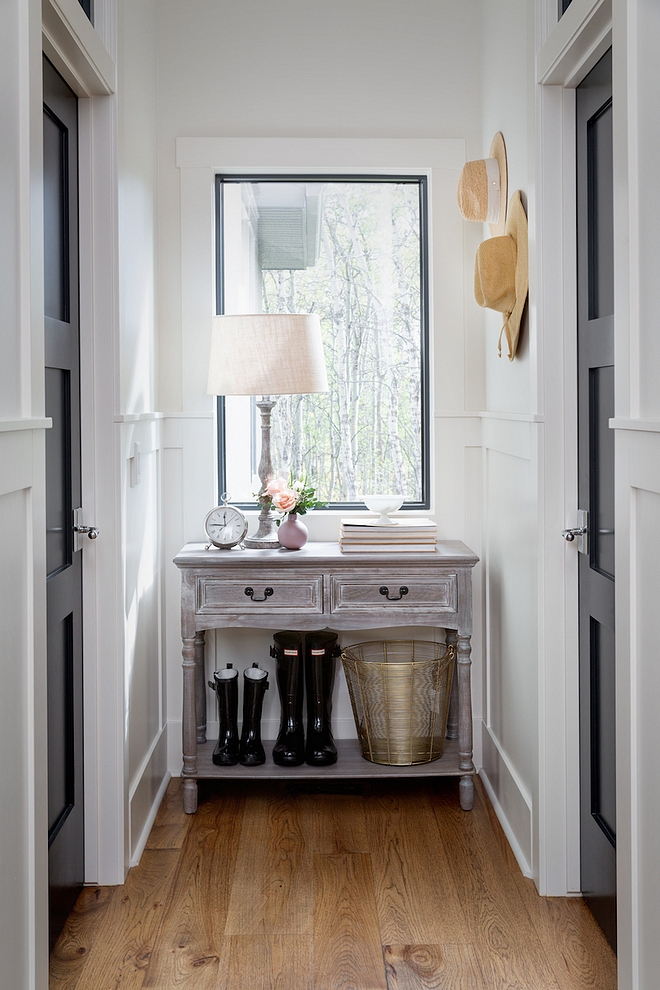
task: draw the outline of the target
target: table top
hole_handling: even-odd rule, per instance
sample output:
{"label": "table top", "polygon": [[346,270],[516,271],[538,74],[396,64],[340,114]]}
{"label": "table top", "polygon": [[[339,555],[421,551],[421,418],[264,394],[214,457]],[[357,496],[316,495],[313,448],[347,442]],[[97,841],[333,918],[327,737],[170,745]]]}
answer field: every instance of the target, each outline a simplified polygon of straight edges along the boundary
{"label": "table top", "polygon": [[236,549],[224,550],[213,547],[207,551],[205,543],[187,543],[173,560],[179,568],[203,568],[282,564],[286,563],[304,566],[308,565],[351,566],[366,563],[372,566],[387,567],[398,561],[411,565],[473,567],[480,558],[461,541],[438,541],[434,551],[416,552],[376,552],[342,553],[337,542],[314,542],[310,541],[302,549],[293,551],[282,548],[272,550]]}

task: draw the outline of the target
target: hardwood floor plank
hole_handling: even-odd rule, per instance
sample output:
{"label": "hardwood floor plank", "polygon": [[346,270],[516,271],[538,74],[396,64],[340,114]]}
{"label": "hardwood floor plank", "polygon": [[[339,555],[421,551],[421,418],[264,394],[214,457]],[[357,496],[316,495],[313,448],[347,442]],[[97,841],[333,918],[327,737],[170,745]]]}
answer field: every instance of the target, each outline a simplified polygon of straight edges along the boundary
{"label": "hardwood floor plank", "polygon": [[179,822],[183,814],[183,778],[179,777],[172,777],[169,782],[154,821],[154,826],[159,826]]}
{"label": "hardwood floor plank", "polygon": [[531,921],[537,933],[561,990],[617,990],[617,967],[616,958],[601,930],[582,898],[548,898],[539,896],[532,880],[523,876],[492,806],[486,795],[481,780],[476,780],[476,799],[486,812],[494,836],[515,882]]}
{"label": "hardwood floor plank", "polygon": [[312,990],[312,937],[303,935],[251,935],[247,936],[231,936],[226,939],[220,966],[220,978],[216,990]]}
{"label": "hardwood floor plank", "polygon": [[487,990],[473,946],[456,944],[444,946],[438,945],[385,945],[383,949],[388,990]]}
{"label": "hardwood floor plank", "polygon": [[183,810],[182,789],[182,778],[172,778],[162,801],[146,844],[146,849],[182,848],[186,836],[191,823],[191,816],[185,814]]}
{"label": "hardwood floor plank", "polygon": [[168,906],[160,928],[158,942],[151,954],[142,986],[163,990],[193,987],[197,990],[215,990],[218,980],[218,969],[227,909],[233,878],[245,797],[239,787],[218,786],[215,794],[200,804],[198,811],[191,819],[191,825],[183,847]]}
{"label": "hardwood floor plank", "polygon": [[462,812],[455,796],[443,789],[430,797],[446,857],[451,866],[454,879],[472,935],[470,940],[474,945],[487,986],[494,989],[557,990],[558,983],[519,893],[516,882],[493,836],[492,828],[482,803],[476,802],[472,813]]}
{"label": "hardwood floor plank", "polygon": [[559,986],[563,990],[617,990],[617,963],[615,955],[582,898],[539,898],[531,881],[526,881],[532,888],[525,900],[526,906]]}
{"label": "hardwood floor plank", "polygon": [[[616,960],[581,898],[540,898],[530,880],[523,877],[479,782],[473,813],[461,812],[455,780],[374,783],[361,794],[306,792],[280,782],[234,782],[201,784],[199,813],[183,817],[179,780],[171,783],[148,848],[121,888],[85,888],[65,928],[51,959],[51,990],[263,990],[547,990],[616,990]],[[159,848],[169,829],[187,828],[182,848]],[[462,915],[464,928],[448,938],[453,920]]]}
{"label": "hardwood floor plank", "polygon": [[314,862],[314,990],[387,990],[373,886],[373,877],[370,857],[365,853],[327,855],[315,854]]}
{"label": "hardwood floor plank", "polygon": [[368,853],[370,848],[365,817],[364,801],[361,795],[345,794],[319,794],[314,796],[314,851],[324,854],[362,852]]}
{"label": "hardwood floor plank", "polygon": [[84,970],[91,958],[95,947],[98,948],[97,935],[110,905],[120,888],[99,886],[83,888],[51,953],[49,967],[49,990],[75,990]]}
{"label": "hardwood floor plank", "polygon": [[152,850],[181,849],[188,833],[189,823],[183,822],[179,824],[154,825],[152,829],[145,847]]}
{"label": "hardwood floor plank", "polygon": [[247,800],[237,853],[235,879],[232,887],[225,931],[226,935],[279,934],[312,934],[312,905],[313,805],[309,795],[288,794],[282,786],[263,784],[255,788]]}
{"label": "hardwood floor plank", "polygon": [[365,798],[365,808],[372,860],[381,939],[383,944],[434,944],[465,943],[470,941],[470,932],[449,863],[441,853],[441,841],[435,818],[427,796],[416,784],[405,781],[386,787],[374,788],[372,795]]}
{"label": "hardwood floor plank", "polygon": [[153,950],[154,943],[171,894],[179,859],[178,850],[145,850],[139,867],[131,870],[124,885],[115,889],[116,893],[106,913],[103,924],[95,940],[95,949],[76,986],[76,990],[97,990],[101,987],[111,987],[115,990],[139,990],[142,986],[146,968]]}

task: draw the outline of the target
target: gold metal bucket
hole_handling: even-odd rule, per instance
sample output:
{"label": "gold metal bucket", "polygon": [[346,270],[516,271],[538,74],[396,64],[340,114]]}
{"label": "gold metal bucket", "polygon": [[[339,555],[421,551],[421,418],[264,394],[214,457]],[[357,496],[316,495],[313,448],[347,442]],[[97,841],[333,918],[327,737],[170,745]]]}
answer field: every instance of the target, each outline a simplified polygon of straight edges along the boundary
{"label": "gold metal bucket", "polygon": [[455,656],[454,646],[423,641],[377,641],[357,644],[343,649],[341,657],[347,681],[362,756],[371,762],[388,765],[414,765],[433,761],[441,757],[443,752]]}

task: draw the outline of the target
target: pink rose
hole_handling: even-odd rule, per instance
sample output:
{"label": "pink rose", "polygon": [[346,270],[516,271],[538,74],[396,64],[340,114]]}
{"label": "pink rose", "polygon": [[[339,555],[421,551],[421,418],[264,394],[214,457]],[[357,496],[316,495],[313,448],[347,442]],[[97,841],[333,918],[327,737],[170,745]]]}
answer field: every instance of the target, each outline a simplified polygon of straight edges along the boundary
{"label": "pink rose", "polygon": [[288,490],[288,485],[284,478],[280,477],[281,478],[273,479],[266,484],[266,493],[272,497],[283,491]]}
{"label": "pink rose", "polygon": [[272,497],[273,505],[279,510],[285,512],[290,512],[295,509],[297,501],[297,493],[287,488],[286,489],[274,493]]}

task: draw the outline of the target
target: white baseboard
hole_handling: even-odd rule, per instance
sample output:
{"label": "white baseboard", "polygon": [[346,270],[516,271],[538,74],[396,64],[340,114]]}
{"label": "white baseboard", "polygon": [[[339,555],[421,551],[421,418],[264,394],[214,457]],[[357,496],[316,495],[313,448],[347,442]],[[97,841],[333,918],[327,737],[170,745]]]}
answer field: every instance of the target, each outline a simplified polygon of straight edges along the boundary
{"label": "white baseboard", "polygon": [[171,775],[167,768],[167,745],[168,733],[166,725],[155,736],[151,746],[133,780],[129,791],[130,867],[138,863],[166,787]]}
{"label": "white baseboard", "polygon": [[532,808],[530,799],[494,736],[482,722],[482,744],[483,766],[479,774],[503,830],[524,876],[532,878]]}
{"label": "white baseboard", "polygon": [[156,816],[169,782],[172,776],[168,770],[164,776],[154,801],[139,838],[134,848],[130,863],[131,867],[138,865],[143,852]]}

